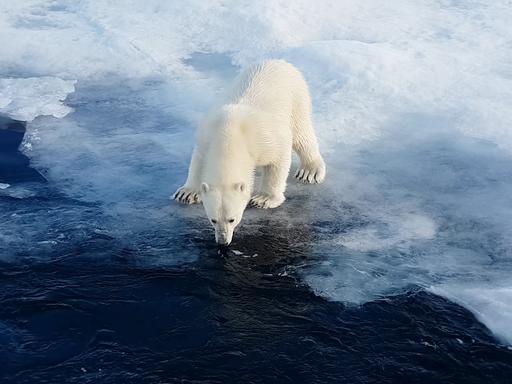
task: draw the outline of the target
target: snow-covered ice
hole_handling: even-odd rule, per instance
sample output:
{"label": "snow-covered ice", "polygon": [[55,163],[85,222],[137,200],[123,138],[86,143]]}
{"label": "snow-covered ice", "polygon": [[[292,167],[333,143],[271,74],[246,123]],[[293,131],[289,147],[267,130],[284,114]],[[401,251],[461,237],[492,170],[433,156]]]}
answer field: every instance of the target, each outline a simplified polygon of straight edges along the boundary
{"label": "snow-covered ice", "polygon": [[[29,191],[17,196],[36,206],[48,195],[61,194],[68,199],[63,206],[13,212],[4,209],[0,248],[35,254],[43,247],[54,247],[89,236],[109,236],[165,260],[188,244],[168,244],[168,237],[209,234],[199,209],[185,210],[170,204],[168,197],[185,176],[195,125],[211,100],[244,65],[266,58],[284,58],[300,68],[309,82],[314,101],[314,120],[329,168],[327,184],[312,190],[291,183],[288,204],[271,216],[311,229],[312,239],[300,238],[312,259],[298,271],[314,291],[329,298],[358,304],[419,285],[468,307],[503,340],[512,344],[512,313],[510,307],[512,280],[512,59],[512,8],[508,2],[484,1],[296,1],[292,8],[288,1],[107,1],[0,1],[0,39],[4,51],[0,59],[0,113],[15,119],[29,121],[22,149],[48,181],[48,186],[13,185],[4,191]],[[26,249],[27,240],[35,247],[33,253]],[[184,262],[178,256],[167,263]],[[64,228],[54,226],[65,221]]]}

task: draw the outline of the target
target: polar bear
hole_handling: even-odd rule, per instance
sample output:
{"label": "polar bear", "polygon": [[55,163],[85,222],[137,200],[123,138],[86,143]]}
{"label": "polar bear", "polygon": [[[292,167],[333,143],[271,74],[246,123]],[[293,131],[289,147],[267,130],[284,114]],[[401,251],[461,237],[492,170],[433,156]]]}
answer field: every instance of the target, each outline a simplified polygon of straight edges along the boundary
{"label": "polar bear", "polygon": [[[185,184],[176,191],[173,198],[179,202],[190,204],[202,202],[208,217],[215,230],[216,243],[227,246],[231,243],[234,229],[240,222],[246,206],[273,208],[280,206],[285,200],[284,192],[292,159],[292,148],[300,157],[300,165],[294,177],[305,183],[323,183],[326,173],[326,166],[321,155],[311,120],[311,98],[304,78],[297,68],[282,60],[268,60],[247,69],[238,76],[233,86],[218,106],[214,107],[200,125],[196,137],[196,142]],[[253,195],[256,167],[262,167],[261,188]]]}

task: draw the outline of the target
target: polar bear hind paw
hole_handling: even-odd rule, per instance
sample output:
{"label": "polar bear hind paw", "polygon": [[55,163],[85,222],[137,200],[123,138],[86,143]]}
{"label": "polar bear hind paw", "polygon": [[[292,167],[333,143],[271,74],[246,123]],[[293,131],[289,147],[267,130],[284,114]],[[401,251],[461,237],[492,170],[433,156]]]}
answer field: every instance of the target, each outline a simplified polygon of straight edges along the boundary
{"label": "polar bear hind paw", "polygon": [[173,196],[173,199],[179,202],[186,204],[192,204],[201,202],[201,197],[200,199],[199,191],[183,186],[177,190]]}
{"label": "polar bear hind paw", "polygon": [[307,164],[302,164],[297,170],[295,176],[298,180],[304,183],[318,184],[323,182],[326,174],[325,163],[321,160]]}
{"label": "polar bear hind paw", "polygon": [[285,200],[285,198],[283,194],[276,196],[265,194],[258,194],[253,196],[250,200],[248,205],[251,207],[263,208],[264,209],[275,208],[281,205]]}

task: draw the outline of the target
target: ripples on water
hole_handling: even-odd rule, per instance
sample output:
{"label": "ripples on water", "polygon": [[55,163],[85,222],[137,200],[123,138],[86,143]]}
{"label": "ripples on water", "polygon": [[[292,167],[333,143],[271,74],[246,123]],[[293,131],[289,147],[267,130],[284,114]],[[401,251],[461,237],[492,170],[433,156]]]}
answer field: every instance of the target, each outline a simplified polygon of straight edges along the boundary
{"label": "ripples on water", "polygon": [[496,343],[489,331],[466,310],[439,297],[419,291],[368,303],[359,307],[349,307],[317,297],[291,277],[275,275],[281,268],[267,259],[247,259],[234,255],[221,258],[201,244],[203,256],[197,263],[176,269],[142,269],[130,264],[123,255],[117,255],[119,261],[107,264],[95,264],[77,254],[60,262],[21,266],[3,266],[0,275],[0,333],[3,382],[30,383],[39,382],[103,383],[208,382],[425,382],[448,382],[475,383],[488,379],[505,383],[512,372],[510,364],[512,352]]}

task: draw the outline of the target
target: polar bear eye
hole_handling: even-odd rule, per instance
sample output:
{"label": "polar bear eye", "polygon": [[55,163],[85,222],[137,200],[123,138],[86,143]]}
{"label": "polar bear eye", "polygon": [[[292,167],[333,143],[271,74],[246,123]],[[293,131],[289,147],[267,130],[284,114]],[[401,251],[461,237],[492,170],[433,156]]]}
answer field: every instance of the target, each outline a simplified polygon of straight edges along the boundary
{"label": "polar bear eye", "polygon": [[214,224],[218,223],[217,222],[217,220],[213,219],[211,219],[211,222]]}
{"label": "polar bear eye", "polygon": [[228,219],[229,223],[234,223],[235,219],[229,219],[229,221]]}

